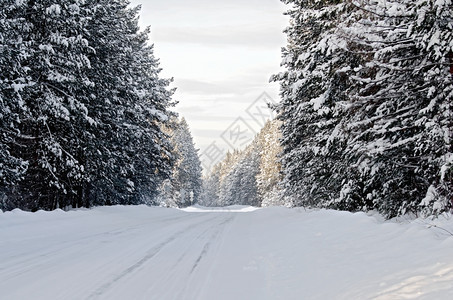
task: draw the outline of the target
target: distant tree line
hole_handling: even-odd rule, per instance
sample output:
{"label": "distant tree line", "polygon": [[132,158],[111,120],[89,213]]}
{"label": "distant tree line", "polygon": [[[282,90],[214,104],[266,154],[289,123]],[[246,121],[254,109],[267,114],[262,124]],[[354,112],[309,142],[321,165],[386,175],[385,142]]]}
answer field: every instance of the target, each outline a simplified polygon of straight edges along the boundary
{"label": "distant tree line", "polygon": [[259,206],[280,205],[285,203],[281,200],[282,194],[280,185],[281,179],[281,166],[278,155],[281,151],[280,144],[281,135],[279,130],[280,122],[275,120],[267,122],[262,130],[255,138],[250,145],[241,151],[237,150],[227,154],[224,160],[213,167],[210,173],[205,176],[203,183],[203,191],[199,203],[206,206],[250,205],[255,206]]}

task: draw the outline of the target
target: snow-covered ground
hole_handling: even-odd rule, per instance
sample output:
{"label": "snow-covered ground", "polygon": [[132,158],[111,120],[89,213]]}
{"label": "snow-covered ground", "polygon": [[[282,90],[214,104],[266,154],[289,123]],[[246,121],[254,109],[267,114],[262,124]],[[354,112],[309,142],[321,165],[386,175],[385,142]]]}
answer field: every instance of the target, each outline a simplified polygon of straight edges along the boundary
{"label": "snow-covered ground", "polygon": [[446,231],[453,232],[453,219],[445,215],[436,221],[384,222],[375,216],[333,211],[305,211],[301,209],[271,208],[258,210],[246,207],[232,207],[221,211],[197,207],[180,210],[139,206],[135,207],[101,207],[90,210],[39,212],[34,214],[17,211],[0,213],[0,299],[207,299],[437,299],[453,299],[453,236]]}

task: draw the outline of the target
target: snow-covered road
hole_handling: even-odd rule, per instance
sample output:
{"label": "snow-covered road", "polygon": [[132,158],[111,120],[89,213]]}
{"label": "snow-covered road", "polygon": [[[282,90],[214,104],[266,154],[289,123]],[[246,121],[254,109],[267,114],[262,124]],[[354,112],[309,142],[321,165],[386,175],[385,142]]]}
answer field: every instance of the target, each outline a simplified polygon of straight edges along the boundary
{"label": "snow-covered road", "polygon": [[91,210],[40,212],[34,214],[17,211],[0,214],[0,299],[210,299],[453,299],[453,237],[442,229],[453,230],[453,221],[443,218],[435,222],[444,229],[428,228],[426,221],[417,220],[403,223],[385,222],[361,213],[357,214],[331,211],[306,212],[299,209],[274,208],[257,210],[239,207],[218,211],[210,211],[199,208],[190,208],[184,211],[171,209],[140,207],[99,207]]}

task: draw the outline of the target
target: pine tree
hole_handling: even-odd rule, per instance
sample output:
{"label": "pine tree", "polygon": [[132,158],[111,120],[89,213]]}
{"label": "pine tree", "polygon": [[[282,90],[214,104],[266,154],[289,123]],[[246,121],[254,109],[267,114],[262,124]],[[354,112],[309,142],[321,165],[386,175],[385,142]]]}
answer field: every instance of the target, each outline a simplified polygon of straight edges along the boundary
{"label": "pine tree", "polygon": [[292,206],[323,206],[335,199],[344,179],[341,174],[348,164],[340,159],[346,145],[344,136],[339,134],[344,125],[342,106],[348,99],[347,91],[351,88],[347,72],[360,63],[356,55],[345,50],[346,41],[337,34],[339,24],[348,22],[354,15],[355,8],[346,1],[332,0],[294,1],[282,1],[293,6],[288,12],[290,19],[290,25],[286,30],[289,45],[283,49],[283,65],[286,70],[270,79],[281,83],[281,103],[277,108],[278,118],[282,123],[282,158],[285,196]]}
{"label": "pine tree", "polygon": [[98,0],[90,0],[94,14],[87,27],[89,34],[89,41],[94,50],[89,57],[92,65],[90,77],[94,84],[90,91],[90,112],[95,126],[89,127],[86,142],[86,158],[87,168],[90,172],[90,182],[86,188],[86,205],[119,204],[132,204],[152,202],[162,181],[170,176],[171,164],[170,146],[167,138],[161,130],[161,124],[167,122],[170,114],[167,109],[171,104],[172,91],[167,90],[169,80],[159,78],[158,60],[154,56],[152,46],[147,46],[149,29],[139,33],[138,16],[139,8],[128,8],[129,2],[121,0],[110,1]]}
{"label": "pine tree", "polygon": [[198,151],[195,147],[188,123],[183,117],[180,121],[174,119],[167,129],[168,134],[171,136],[171,141],[173,152],[175,157],[175,161],[171,178],[161,187],[162,195],[160,196],[162,204],[166,206],[179,207],[185,207],[197,203],[200,199],[202,188],[202,172],[201,163],[199,158]]}
{"label": "pine tree", "polygon": [[221,206],[238,205],[244,205],[261,206],[261,202],[258,195],[256,177],[259,171],[259,162],[260,164],[259,152],[257,149],[256,144],[253,143],[242,151],[237,153],[237,156],[230,168],[229,172],[227,173],[222,182],[219,199]]}
{"label": "pine tree", "polygon": [[85,72],[89,65],[87,58],[89,47],[83,36],[83,30],[87,11],[79,7],[80,1],[60,1],[42,1],[16,2],[22,9],[17,9],[6,18],[12,18],[16,29],[7,37],[16,40],[15,51],[10,53],[11,68],[12,72],[7,75],[6,80],[14,90],[14,94],[10,101],[18,103],[17,118],[16,135],[9,151],[22,160],[28,162],[29,167],[20,185],[16,185],[10,196],[12,202],[21,202],[24,207],[32,209],[47,208],[54,208],[64,204],[58,200],[71,192],[76,182],[84,178],[84,168],[71,152],[78,142],[75,138],[80,123],[86,122],[87,109],[77,96],[77,91],[90,85]]}
{"label": "pine tree", "polygon": [[[18,146],[18,139],[21,135],[19,128],[21,120],[25,119],[27,115],[27,111],[19,92],[26,86],[31,84],[27,78],[27,73],[28,69],[21,66],[21,60],[16,53],[20,53],[26,57],[27,53],[21,41],[21,28],[23,23],[20,19],[20,13],[24,8],[24,3],[13,1],[3,1],[0,11],[0,64],[2,67],[0,69],[0,209],[11,209],[16,205],[6,198],[7,190],[22,180],[25,172],[27,170],[28,162],[12,151]],[[25,145],[20,145],[20,147],[25,147]]]}
{"label": "pine tree", "polygon": [[281,171],[280,155],[282,150],[280,144],[281,134],[280,130],[281,122],[275,120],[273,121],[268,121],[256,138],[260,152],[260,162],[259,171],[256,177],[258,192],[260,198],[263,206],[278,205],[285,205],[280,184],[282,180]]}
{"label": "pine tree", "polygon": [[239,161],[242,153],[238,150],[234,150],[232,153],[228,152],[224,160],[220,163],[219,178],[219,199],[218,206],[227,206],[235,204],[235,201],[239,200],[232,195],[234,192],[231,187],[232,174]]}
{"label": "pine tree", "polygon": [[218,164],[212,168],[211,172],[203,177],[202,192],[200,198],[199,204],[208,207],[212,207],[221,206],[219,198],[220,192],[220,165]]}
{"label": "pine tree", "polygon": [[[418,213],[421,199],[424,205],[439,212],[449,207],[448,199],[452,196],[451,178],[448,172],[441,174],[442,168],[448,169],[448,159],[451,155],[452,104],[453,84],[450,71],[453,37],[451,32],[453,24],[453,12],[451,3],[443,1],[419,1],[400,0],[383,3],[370,1],[361,8],[362,19],[346,30],[350,35],[350,50],[365,49],[366,56],[370,57],[369,61],[354,70],[353,78],[358,88],[352,93],[349,117],[350,146],[348,150],[350,157],[360,168],[361,173],[359,178],[367,197],[379,211],[390,217],[408,212]],[[429,200],[425,197],[428,191]],[[438,197],[430,197],[435,193]]]}

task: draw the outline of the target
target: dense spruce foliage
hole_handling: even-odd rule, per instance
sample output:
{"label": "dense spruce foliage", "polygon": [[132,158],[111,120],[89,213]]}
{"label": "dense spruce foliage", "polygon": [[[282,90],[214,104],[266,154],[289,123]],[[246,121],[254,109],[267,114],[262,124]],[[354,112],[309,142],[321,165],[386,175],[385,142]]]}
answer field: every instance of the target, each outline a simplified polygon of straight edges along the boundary
{"label": "dense spruce foliage", "polygon": [[149,29],[140,32],[137,24],[139,8],[130,8],[128,0],[31,0],[27,1],[2,0],[0,7],[0,208],[5,210],[18,207],[26,210],[51,209],[72,205],[89,207],[95,205],[152,203],[162,181],[170,177],[173,161],[169,139],[161,130],[171,114],[167,110],[172,104],[172,91],[168,89],[169,80],[159,78],[159,65],[148,42]]}
{"label": "dense spruce foliage", "polygon": [[361,0],[283,0],[291,7],[289,11],[290,25],[287,30],[288,44],[283,51],[283,65],[286,70],[271,79],[281,82],[282,103],[277,108],[282,125],[282,158],[286,204],[296,206],[328,207],[354,211],[376,209],[388,217],[409,213],[438,213],[451,208],[453,199],[453,101],[453,80],[452,76],[453,54],[453,5],[451,1],[414,0]]}

